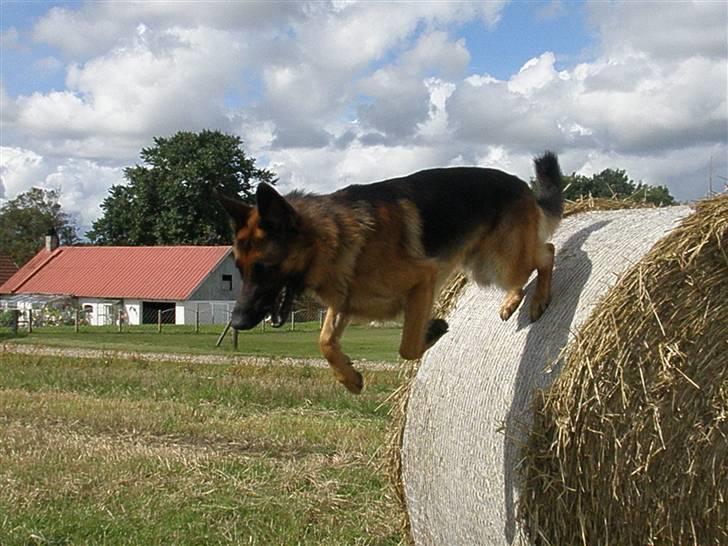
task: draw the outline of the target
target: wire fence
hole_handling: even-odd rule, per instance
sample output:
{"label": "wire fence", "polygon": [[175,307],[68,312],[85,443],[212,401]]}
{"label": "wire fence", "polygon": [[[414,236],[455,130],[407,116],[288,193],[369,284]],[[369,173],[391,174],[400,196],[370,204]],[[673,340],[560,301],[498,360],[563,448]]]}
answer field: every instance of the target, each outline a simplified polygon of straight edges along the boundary
{"label": "wire fence", "polygon": [[[182,304],[171,302],[144,302],[136,306],[125,305],[122,301],[115,302],[79,305],[77,301],[69,299],[59,299],[47,303],[0,311],[0,333],[16,335],[20,332],[51,331],[58,327],[72,327],[76,332],[92,330],[98,327],[113,327],[120,332],[133,330],[140,326],[148,328],[155,326],[158,333],[175,326],[193,326],[195,332],[199,332],[201,327],[207,325],[229,326],[235,302],[186,302]],[[292,331],[302,323],[316,322],[321,328],[326,310],[311,298],[305,297],[297,300],[284,328]],[[264,319],[257,328],[264,332],[271,328],[269,319]]]}

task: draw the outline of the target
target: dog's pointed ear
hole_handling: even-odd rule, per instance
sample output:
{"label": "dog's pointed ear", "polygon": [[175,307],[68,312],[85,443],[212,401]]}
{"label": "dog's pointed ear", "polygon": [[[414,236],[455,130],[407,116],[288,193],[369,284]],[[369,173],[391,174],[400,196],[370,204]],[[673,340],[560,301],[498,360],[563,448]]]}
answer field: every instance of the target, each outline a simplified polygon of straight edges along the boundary
{"label": "dog's pointed ear", "polygon": [[236,231],[245,225],[247,222],[248,217],[253,207],[236,198],[225,195],[215,188],[213,192],[215,196],[230,217],[232,226]]}
{"label": "dog's pointed ear", "polygon": [[287,234],[295,231],[298,227],[300,219],[298,214],[285,198],[280,195],[273,187],[265,183],[260,183],[257,188],[256,199],[258,211],[261,219],[260,225],[264,229],[274,233]]}

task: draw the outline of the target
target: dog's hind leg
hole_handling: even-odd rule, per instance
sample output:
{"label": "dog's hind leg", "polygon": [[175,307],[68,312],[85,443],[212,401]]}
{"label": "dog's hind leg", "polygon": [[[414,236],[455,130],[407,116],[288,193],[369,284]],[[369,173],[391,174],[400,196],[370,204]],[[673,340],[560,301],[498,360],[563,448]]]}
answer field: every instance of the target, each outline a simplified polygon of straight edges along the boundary
{"label": "dog's hind leg", "polygon": [[501,319],[505,321],[508,320],[519,306],[522,300],[524,295],[522,287],[520,286],[508,290],[499,310],[499,315]]}
{"label": "dog's hind leg", "polygon": [[498,250],[489,257],[494,263],[496,284],[507,291],[499,311],[500,318],[505,321],[509,319],[518,308],[524,296],[523,288],[534,270],[538,271],[538,276],[536,294],[530,309],[531,320],[539,318],[549,303],[551,271],[553,264],[553,245],[544,243],[539,235],[537,214],[532,214],[513,227],[503,238],[498,246]]}
{"label": "dog's hind leg", "polygon": [[341,350],[340,339],[349,321],[349,317],[345,314],[338,312],[330,307],[327,311],[323,326],[320,334],[319,343],[321,352],[331,366],[335,377],[340,382],[352,393],[359,394],[363,387],[363,377],[353,366],[349,357]]}
{"label": "dog's hind leg", "polygon": [[533,267],[528,267],[523,260],[516,260],[509,265],[507,274],[500,279],[498,284],[502,287],[506,289],[506,294],[499,311],[500,318],[505,321],[508,320],[520,305],[524,295],[523,287],[530,277]]}
{"label": "dog's hind leg", "polygon": [[435,275],[428,273],[422,281],[411,289],[407,297],[404,313],[404,322],[399,352],[402,358],[413,360],[420,358],[426,349],[433,345],[445,332],[448,326],[442,324],[438,321],[430,321],[434,297]]}
{"label": "dog's hind leg", "polygon": [[545,243],[540,253],[537,257],[537,283],[534,297],[530,307],[530,317],[532,321],[538,320],[549,304],[551,297],[551,283],[554,260],[554,253],[555,251],[553,243]]}

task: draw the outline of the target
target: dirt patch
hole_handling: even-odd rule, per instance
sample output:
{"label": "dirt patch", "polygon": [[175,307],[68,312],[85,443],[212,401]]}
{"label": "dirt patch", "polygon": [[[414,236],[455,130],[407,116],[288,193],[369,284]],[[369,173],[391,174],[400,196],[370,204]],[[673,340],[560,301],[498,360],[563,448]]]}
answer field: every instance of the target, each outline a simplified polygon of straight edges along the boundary
{"label": "dirt patch", "polygon": [[[72,348],[64,348],[36,345],[23,345],[6,342],[0,345],[0,353],[6,353],[25,354],[37,356],[53,356],[69,358],[96,359],[115,359],[160,362],[178,362],[194,364],[233,364],[265,367],[270,365],[293,366],[310,366],[320,368],[328,368],[328,363],[323,359],[308,359],[285,357],[261,357],[238,355],[204,355],[173,353],[162,353]],[[402,367],[399,363],[358,360],[355,364],[366,370],[396,371]]]}

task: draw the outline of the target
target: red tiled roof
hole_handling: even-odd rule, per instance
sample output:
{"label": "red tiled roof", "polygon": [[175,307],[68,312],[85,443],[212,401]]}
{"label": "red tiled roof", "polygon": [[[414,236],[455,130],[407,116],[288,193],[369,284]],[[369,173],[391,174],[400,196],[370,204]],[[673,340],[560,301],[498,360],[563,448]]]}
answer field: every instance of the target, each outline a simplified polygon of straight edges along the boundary
{"label": "red tiled roof", "polygon": [[161,300],[186,300],[219,263],[231,253],[230,246],[166,246],[144,247],[94,247],[90,246],[68,247],[61,246],[52,251],[42,250],[0,287],[0,293],[25,294],[49,294],[109,298],[127,298]]}
{"label": "red tiled roof", "polygon": [[18,268],[12,260],[4,253],[0,251],[0,285],[1,285],[17,272]]}

